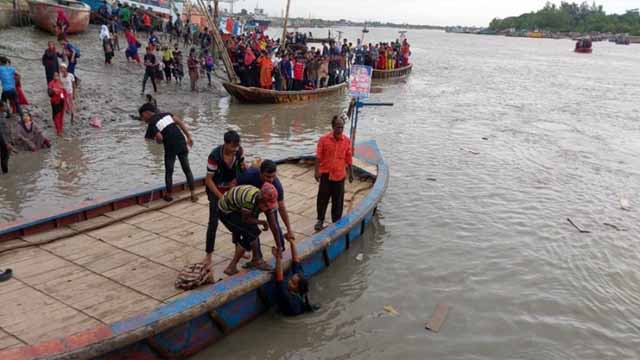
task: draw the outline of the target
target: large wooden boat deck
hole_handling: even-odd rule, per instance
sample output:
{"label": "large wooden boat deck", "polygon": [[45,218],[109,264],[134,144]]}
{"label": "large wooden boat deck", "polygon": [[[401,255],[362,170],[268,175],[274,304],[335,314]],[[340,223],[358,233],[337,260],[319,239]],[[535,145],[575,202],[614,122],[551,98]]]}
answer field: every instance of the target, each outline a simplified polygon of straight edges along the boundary
{"label": "large wooden boat deck", "polygon": [[[205,236],[208,220],[208,201],[203,192],[197,204],[186,200],[184,194],[170,205],[159,199],[143,205],[135,205],[101,215],[86,221],[60,227],[53,230],[0,243],[0,268],[13,268],[14,277],[0,286],[0,350],[41,343],[48,340],[62,338],[104,325],[112,324],[152,310],[183,296],[185,292],[174,289],[174,282],[180,269],[187,264],[201,261],[205,252]],[[316,213],[315,201],[317,189],[311,164],[281,164],[277,172],[285,190],[285,200],[298,242],[313,235]],[[214,255],[214,273],[216,280],[228,278],[222,272],[232,256],[234,246],[224,225],[219,224]],[[364,198],[373,184],[373,180],[364,178],[346,185],[345,212]],[[269,231],[261,237],[265,258],[270,258],[273,239]]]}

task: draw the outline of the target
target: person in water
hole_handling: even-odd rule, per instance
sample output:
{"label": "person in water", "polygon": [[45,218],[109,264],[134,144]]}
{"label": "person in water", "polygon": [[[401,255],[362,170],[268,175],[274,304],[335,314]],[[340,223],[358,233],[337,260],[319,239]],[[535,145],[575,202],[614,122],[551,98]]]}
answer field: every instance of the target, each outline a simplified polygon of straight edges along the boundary
{"label": "person in water", "polygon": [[101,31],[99,36],[103,50],[105,58],[105,64],[111,64],[111,61],[114,56],[114,44],[109,31],[107,25],[101,25]]}
{"label": "person in water", "polygon": [[309,281],[305,276],[297,253],[297,249],[293,239],[287,239],[290,245],[292,262],[291,271],[292,275],[285,282],[282,255],[282,250],[276,247],[272,247],[272,253],[276,261],[275,272],[275,280],[276,284],[275,291],[276,304],[281,313],[287,316],[296,316],[317,310],[317,307],[311,305],[308,298],[309,286]]}
{"label": "person in water", "polygon": [[[263,260],[259,237],[261,233],[260,226],[266,231],[271,229],[276,244],[280,243],[279,234],[275,225],[275,218],[274,213],[278,206],[277,201],[277,191],[271,183],[265,183],[261,189],[250,185],[237,186],[225,193],[218,203],[220,214],[220,220],[231,233],[233,242],[236,246],[234,256],[228,266],[224,271],[229,277],[238,273],[237,264],[247,251],[252,251],[252,259],[248,265],[253,268],[269,272],[272,268]],[[266,213],[267,221],[258,219],[261,212]]]}
{"label": "person in water", "polygon": [[59,8],[57,10],[56,28],[57,36],[59,41],[67,40],[67,35],[68,29],[70,25],[69,21],[63,9]]}
{"label": "person in water", "polygon": [[144,96],[147,80],[150,79],[153,86],[154,92],[157,92],[156,78],[156,74],[158,70],[158,60],[154,54],[152,46],[148,46],[146,50],[147,52],[144,57],[145,72],[143,77],[142,86],[142,90],[141,94],[143,94]]}
{"label": "person in water", "polygon": [[57,136],[62,136],[63,134],[64,119],[65,99],[65,92],[64,87],[60,79],[59,73],[55,73],[52,81],[48,85],[48,92],[52,109],[52,117],[53,121],[56,131]]}
{"label": "person in water", "polygon": [[54,73],[59,72],[59,63],[58,58],[63,56],[57,52],[54,41],[49,41],[48,46],[44,53],[42,57],[42,65],[44,65],[47,84],[53,80]]}
{"label": "person in water", "polygon": [[319,185],[317,200],[317,222],[314,228],[317,232],[323,229],[325,216],[329,201],[331,201],[331,217],[333,223],[337,222],[342,216],[344,203],[344,197],[345,179],[348,174],[349,182],[353,182],[352,165],[352,155],[351,142],[348,137],[343,134],[346,117],[344,114],[340,116],[334,116],[332,120],[332,132],[326,134],[320,138],[317,146],[315,172],[314,176]]}
{"label": "person in water", "polygon": [[[2,92],[0,96],[0,102],[5,103],[7,100],[14,104],[16,109],[16,113],[21,114],[22,110],[21,109],[16,86],[16,79],[17,73],[14,67],[10,65],[9,59],[3,56],[0,56],[0,83],[2,87]],[[6,108],[8,114],[9,107]]]}
{"label": "person in water", "polygon": [[188,158],[189,148],[193,146],[193,140],[186,124],[178,117],[170,113],[159,113],[157,107],[150,103],[146,103],[139,109],[140,119],[149,125],[145,135],[146,139],[154,140],[164,145],[165,176],[166,192],[163,199],[168,202],[173,201],[172,195],[174,166],[177,157],[184,173],[187,179],[187,183],[191,193],[191,202],[197,202],[198,198],[195,193],[195,188],[194,181]]}
{"label": "person in water", "polygon": [[17,148],[24,151],[30,151],[35,152],[41,149],[50,148],[51,144],[49,140],[43,134],[39,126],[34,122],[33,122],[31,114],[27,111],[22,114],[22,119],[19,124],[16,131],[15,143]]}
{"label": "person in water", "polygon": [[75,107],[74,102],[76,91],[76,80],[74,75],[68,72],[66,64],[60,64],[60,80],[62,84],[65,91],[64,101],[65,113],[70,115],[71,124],[75,124]]}
{"label": "person in water", "polygon": [[[10,142],[8,131],[5,127],[5,119],[0,118],[0,173],[5,174],[9,172],[8,165],[10,153],[16,151],[13,147]],[[3,102],[0,102],[0,113],[4,111],[6,106]]]}
{"label": "person in water", "polygon": [[218,202],[228,190],[237,185],[237,179],[239,175],[245,167],[244,162],[243,150],[240,144],[240,135],[235,131],[231,130],[224,134],[224,144],[213,149],[208,157],[207,164],[207,174],[205,180],[206,191],[209,202],[209,218],[206,236],[206,256],[203,262],[209,266],[211,263],[211,259],[215,246],[216,234],[219,222],[219,215]]}

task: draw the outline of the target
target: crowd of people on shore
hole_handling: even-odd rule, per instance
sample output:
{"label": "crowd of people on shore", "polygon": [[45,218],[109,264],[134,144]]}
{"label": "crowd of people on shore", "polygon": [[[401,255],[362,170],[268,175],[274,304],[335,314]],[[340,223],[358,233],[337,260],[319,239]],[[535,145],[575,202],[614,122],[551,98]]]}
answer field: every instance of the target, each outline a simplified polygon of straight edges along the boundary
{"label": "crowd of people on shore", "polygon": [[385,43],[362,45],[360,40],[354,45],[346,39],[341,42],[332,40],[321,42],[318,47],[307,45],[307,38],[304,34],[292,33],[287,36],[285,50],[277,46],[281,42],[257,31],[244,35],[231,37],[225,44],[231,60],[243,86],[282,91],[313,90],[337,85],[347,81],[352,65],[366,65],[382,70],[390,70],[409,65],[410,46],[406,39],[401,43],[398,39],[392,43]]}
{"label": "crowd of people on shore", "polygon": [[[177,287],[190,289],[198,285],[191,280],[204,279],[211,271],[212,257],[215,247],[217,229],[220,221],[230,231],[235,248],[233,258],[223,272],[230,276],[237,275],[239,262],[247,252],[251,252],[251,261],[247,262],[247,267],[265,271],[273,270],[263,257],[260,244],[260,234],[264,231],[270,231],[276,245],[272,252],[276,259],[276,275],[278,304],[284,315],[299,315],[312,309],[307,297],[308,281],[304,276],[295,250],[295,234],[286,208],[284,188],[277,175],[277,163],[270,160],[264,160],[255,168],[246,165],[240,135],[232,130],[224,133],[224,143],[213,148],[208,157],[205,184],[209,205],[209,220],[205,241],[206,254],[202,262],[186,268],[176,282]],[[325,214],[331,201],[331,220],[335,223],[341,219],[344,206],[345,180],[353,181],[351,141],[343,133],[347,115],[333,116],[331,131],[320,138],[317,145],[314,175],[319,184],[317,200],[317,222],[314,230],[321,231],[325,225]],[[178,160],[185,175],[191,194],[191,201],[198,202],[192,171],[189,162],[189,150],[193,145],[193,139],[188,127],[182,119],[174,114],[160,111],[150,97],[139,109],[140,119],[148,125],[144,138],[163,144],[165,157],[165,179],[166,187],[164,200],[170,202],[174,200],[172,196],[174,164]],[[285,241],[289,242],[292,253],[294,275],[285,283],[281,260],[285,247]],[[280,217],[285,226],[286,232],[280,227]],[[261,214],[265,215],[266,220],[259,219]]]}

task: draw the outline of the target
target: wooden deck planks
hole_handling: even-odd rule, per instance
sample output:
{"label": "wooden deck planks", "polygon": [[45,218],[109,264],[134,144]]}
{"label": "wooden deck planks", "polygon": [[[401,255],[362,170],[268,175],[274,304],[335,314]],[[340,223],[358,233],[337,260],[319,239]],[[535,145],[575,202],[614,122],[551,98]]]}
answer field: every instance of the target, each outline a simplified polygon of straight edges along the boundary
{"label": "wooden deck planks", "polygon": [[94,327],[100,324],[98,321],[33,288],[23,285],[15,278],[3,284],[2,289],[10,288],[12,291],[4,291],[0,296],[0,327],[29,344],[33,344],[42,341],[71,334]]}
{"label": "wooden deck planks", "polygon": [[[175,289],[173,285],[179,271],[184,265],[200,261],[204,256],[204,252],[209,209],[206,195],[201,194],[198,202],[182,201],[168,205],[162,201],[120,209],[89,220],[11,242],[15,245],[61,238],[46,245],[10,251],[0,255],[0,265],[14,269],[15,278],[0,285],[0,349],[18,346],[23,342],[32,343],[64,336],[105,323],[109,324],[151,310],[160,304],[185,296],[184,292]],[[285,189],[285,199],[297,242],[315,234],[317,184],[313,178],[313,167],[285,164],[278,167],[279,176]],[[234,248],[229,231],[219,223],[213,262],[215,280],[228,278],[223,272],[233,255]],[[365,197],[372,183],[346,184],[345,209]],[[272,234],[268,231],[261,235],[262,251],[266,259],[271,258],[270,248],[274,245]],[[90,231],[96,226],[102,226],[115,220],[121,221]]]}

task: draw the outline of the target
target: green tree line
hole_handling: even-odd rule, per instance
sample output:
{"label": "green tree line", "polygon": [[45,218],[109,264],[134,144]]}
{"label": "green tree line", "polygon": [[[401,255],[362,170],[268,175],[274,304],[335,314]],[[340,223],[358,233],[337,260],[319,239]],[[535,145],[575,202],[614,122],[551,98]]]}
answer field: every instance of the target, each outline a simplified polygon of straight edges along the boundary
{"label": "green tree line", "polygon": [[602,5],[596,5],[595,2],[591,5],[585,2],[581,4],[566,2],[562,1],[559,6],[554,3],[547,2],[544,8],[536,12],[527,13],[516,17],[510,17],[503,19],[494,19],[490,24],[490,28],[497,31],[509,29],[524,30],[536,30],[558,32],[578,32],[583,33],[596,32],[629,33],[633,35],[640,35],[640,14],[638,9],[629,10],[623,14],[605,14]]}

